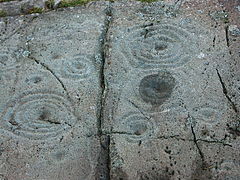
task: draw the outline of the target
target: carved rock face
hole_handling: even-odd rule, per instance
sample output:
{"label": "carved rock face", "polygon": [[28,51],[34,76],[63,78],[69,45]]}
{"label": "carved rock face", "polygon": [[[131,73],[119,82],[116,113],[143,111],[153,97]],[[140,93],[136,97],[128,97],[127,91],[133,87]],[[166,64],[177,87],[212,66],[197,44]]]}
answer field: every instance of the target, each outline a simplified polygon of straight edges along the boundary
{"label": "carved rock face", "polygon": [[143,78],[140,83],[139,92],[141,97],[146,103],[150,103],[153,105],[160,105],[164,103],[171,95],[172,92],[175,85],[175,81],[171,74],[166,72],[165,72],[157,74],[149,75]]}
{"label": "carved rock face", "polygon": [[[59,180],[201,180],[209,179],[213,180],[240,179],[239,138],[240,77],[239,64],[239,21],[234,22],[239,16],[240,4],[233,0],[197,0],[158,0],[157,2],[145,3],[137,1],[97,1],[81,7],[64,8],[46,13],[0,18],[0,180],[38,180],[42,179]],[[11,5],[11,14],[18,14],[19,10],[28,11],[28,2],[32,6],[38,1],[39,6],[47,0],[17,0],[0,3],[0,13],[7,5]],[[229,14],[236,10],[238,14]]]}
{"label": "carved rock face", "polygon": [[26,180],[49,179],[55,180],[76,179],[91,180],[97,173],[98,158],[101,154],[99,137],[93,137],[97,132],[98,107],[101,89],[99,79],[101,59],[95,64],[95,57],[99,54],[99,38],[102,32],[100,27],[104,27],[105,14],[104,10],[106,6],[98,4],[86,10],[74,9],[70,11],[66,9],[60,12],[50,12],[44,16],[35,15],[0,18],[0,133],[0,164],[4,165],[0,167],[0,179],[22,179]]}

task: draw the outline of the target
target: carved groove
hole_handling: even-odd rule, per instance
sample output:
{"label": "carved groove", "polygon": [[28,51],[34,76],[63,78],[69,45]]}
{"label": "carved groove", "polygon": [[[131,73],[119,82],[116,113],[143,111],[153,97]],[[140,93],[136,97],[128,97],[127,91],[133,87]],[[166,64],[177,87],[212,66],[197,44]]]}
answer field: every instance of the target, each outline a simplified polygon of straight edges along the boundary
{"label": "carved groove", "polygon": [[0,124],[3,129],[12,134],[33,140],[43,140],[56,137],[62,134],[67,130],[71,128],[77,121],[72,110],[73,109],[71,103],[66,100],[62,95],[52,92],[44,91],[39,92],[31,92],[25,93],[19,97],[9,102],[4,110],[1,115],[1,120]]}
{"label": "carved groove", "polygon": [[163,68],[178,67],[183,65],[192,59],[192,58],[196,53],[196,45],[192,38],[190,33],[183,29],[174,25],[170,24],[158,24],[160,25],[143,26],[139,26],[128,29],[128,32],[124,32],[123,38],[120,43],[121,51],[126,58],[133,67],[154,69],[155,68]]}

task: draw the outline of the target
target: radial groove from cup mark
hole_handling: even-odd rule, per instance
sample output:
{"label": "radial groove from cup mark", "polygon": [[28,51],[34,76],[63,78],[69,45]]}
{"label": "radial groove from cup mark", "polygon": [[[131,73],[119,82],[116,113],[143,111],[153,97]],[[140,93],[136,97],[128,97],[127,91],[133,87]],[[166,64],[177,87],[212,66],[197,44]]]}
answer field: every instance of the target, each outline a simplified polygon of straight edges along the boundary
{"label": "radial groove from cup mark", "polygon": [[77,120],[74,114],[72,104],[62,95],[54,92],[44,91],[39,91],[37,92],[25,92],[20,96],[7,103],[7,104],[4,110],[1,114],[0,124],[3,129],[11,134],[13,134],[31,140],[43,140],[56,137],[62,134],[72,127],[76,122]]}
{"label": "radial groove from cup mark", "polygon": [[126,136],[126,139],[131,142],[136,142],[142,140],[147,140],[151,138],[155,132],[156,130],[156,126],[153,120],[150,118],[145,117],[141,114],[133,112],[131,112],[123,116],[119,122],[120,122],[120,129],[121,129],[125,132]]}
{"label": "radial groove from cup mark", "polygon": [[123,33],[122,37],[120,41],[120,50],[132,66],[138,68],[147,68],[151,69],[160,68],[172,68],[179,67],[185,64],[192,59],[192,57],[196,55],[197,48],[195,43],[190,33],[186,30],[175,25],[171,24],[155,24],[157,25],[145,26],[136,26],[132,28],[128,29],[128,31]]}

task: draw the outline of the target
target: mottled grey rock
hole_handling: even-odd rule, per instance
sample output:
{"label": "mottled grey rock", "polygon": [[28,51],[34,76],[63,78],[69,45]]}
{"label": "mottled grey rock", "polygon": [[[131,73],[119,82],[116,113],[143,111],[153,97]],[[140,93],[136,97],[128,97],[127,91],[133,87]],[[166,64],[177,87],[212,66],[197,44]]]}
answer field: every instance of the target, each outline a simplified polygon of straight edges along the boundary
{"label": "mottled grey rock", "polygon": [[73,179],[90,180],[94,179],[97,172],[98,160],[101,152],[100,139],[97,137],[101,95],[100,78],[101,58],[96,58],[101,56],[101,39],[104,28],[106,3],[97,3],[85,8],[77,8],[35,16],[31,16],[12,18],[1,18],[1,24],[0,73],[0,127],[1,154],[0,159],[1,165],[0,170],[1,178],[10,180],[17,179],[31,180],[48,179]]}
{"label": "mottled grey rock", "polygon": [[[157,19],[149,18],[157,9],[154,4],[144,5],[146,16],[139,16],[142,8],[141,4],[137,2],[121,1],[112,4],[112,21],[110,25],[108,39],[108,51],[105,65],[106,91],[104,127],[104,132],[111,136],[110,150],[111,164],[111,179],[136,179],[140,180],[167,179],[215,179],[238,178],[240,173],[234,170],[238,168],[239,160],[239,138],[232,133],[228,125],[234,122],[239,122],[239,111],[238,104],[231,95],[232,86],[228,85],[228,79],[234,76],[230,63],[234,62],[230,53],[228,45],[229,41],[224,22],[228,23],[224,18],[214,17],[205,9],[209,8],[215,12],[222,12],[221,6],[213,7],[215,2],[205,1],[188,1],[170,10],[178,13],[170,17],[162,8],[162,13]],[[221,169],[222,164],[230,162],[234,169]],[[202,10],[200,14],[198,9]]]}
{"label": "mottled grey rock", "polygon": [[152,3],[144,3],[137,1],[91,2],[84,7],[60,9],[40,15],[36,14],[32,15],[1,18],[0,25],[0,138],[0,179],[34,179],[125,180],[213,180],[239,179],[240,156],[239,152],[240,118],[240,73],[239,48],[240,36],[236,35],[236,28],[240,26],[238,6],[240,5],[238,1],[212,0],[189,0],[183,1],[166,0]]}
{"label": "mottled grey rock", "polygon": [[231,35],[235,36],[239,36],[240,34],[240,29],[236,26],[238,25],[230,25],[229,27],[229,31]]}

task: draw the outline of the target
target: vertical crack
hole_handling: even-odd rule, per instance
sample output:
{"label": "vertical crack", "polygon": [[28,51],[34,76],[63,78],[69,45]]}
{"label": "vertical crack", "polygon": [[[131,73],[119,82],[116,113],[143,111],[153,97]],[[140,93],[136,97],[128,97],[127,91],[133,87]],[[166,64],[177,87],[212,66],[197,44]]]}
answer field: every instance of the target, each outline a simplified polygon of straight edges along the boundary
{"label": "vertical crack", "polygon": [[192,123],[191,126],[191,131],[193,135],[193,139],[194,143],[196,146],[200,155],[202,162],[204,162],[204,155],[201,150],[199,146],[197,141],[198,141],[196,137],[196,136]]}
{"label": "vertical crack", "polygon": [[229,39],[228,31],[229,27],[227,25],[225,28],[225,33],[226,41],[228,48],[230,46]]}
{"label": "vertical crack", "polygon": [[229,32],[228,34],[229,28],[229,26],[226,26],[225,29],[225,36],[228,49],[230,55],[232,55],[232,53],[229,47],[230,47]]}
{"label": "vertical crack", "polygon": [[108,50],[108,37],[107,37],[110,24],[112,20],[112,12],[111,7],[108,7],[106,10],[106,16],[104,24],[104,26],[100,41],[100,52],[101,60],[100,79],[100,84],[102,91],[101,90],[100,109],[99,119],[98,126],[98,135],[102,136],[102,131],[103,113],[104,107],[106,95],[106,89],[107,91],[105,76],[105,71],[104,73],[105,65],[105,61]]}
{"label": "vertical crack", "polygon": [[190,122],[191,131],[193,136],[193,141],[196,146],[198,151],[203,164],[204,164],[205,160],[204,162],[204,155],[201,150],[198,144],[198,140],[195,133],[194,128],[193,119],[188,112],[188,117],[187,117],[189,122]]}
{"label": "vertical crack", "polygon": [[194,130],[194,126],[193,119],[188,112],[188,117],[187,117],[190,124],[191,130],[191,132],[193,136],[193,141],[196,146],[198,152],[200,156],[201,162],[201,168],[203,169],[205,168],[207,164],[206,164],[204,155],[201,149],[200,148],[198,143],[199,139],[197,139],[196,134]]}
{"label": "vertical crack", "polygon": [[236,106],[229,96],[228,93],[227,89],[224,82],[223,81],[221,76],[218,70],[219,69],[216,69],[219,80],[222,86],[223,93],[231,105],[233,110],[236,112],[234,113],[238,113],[237,107]]}
{"label": "vertical crack", "polygon": [[216,36],[216,34],[213,39],[213,48],[215,48]]}
{"label": "vertical crack", "polygon": [[105,19],[104,26],[100,41],[100,46],[101,60],[100,81],[100,85],[102,90],[101,92],[100,105],[100,109],[98,121],[98,136],[100,140],[101,149],[100,154],[98,160],[97,170],[95,178],[97,180],[110,180],[110,170],[111,166],[110,161],[110,141],[111,143],[110,135],[107,135],[103,134],[102,130],[102,126],[104,117],[104,109],[107,90],[105,75],[105,71],[104,73],[105,67],[106,57],[109,49],[108,42],[108,33],[110,25],[112,21],[112,8],[110,4],[109,6],[105,11],[105,15],[106,15]]}

